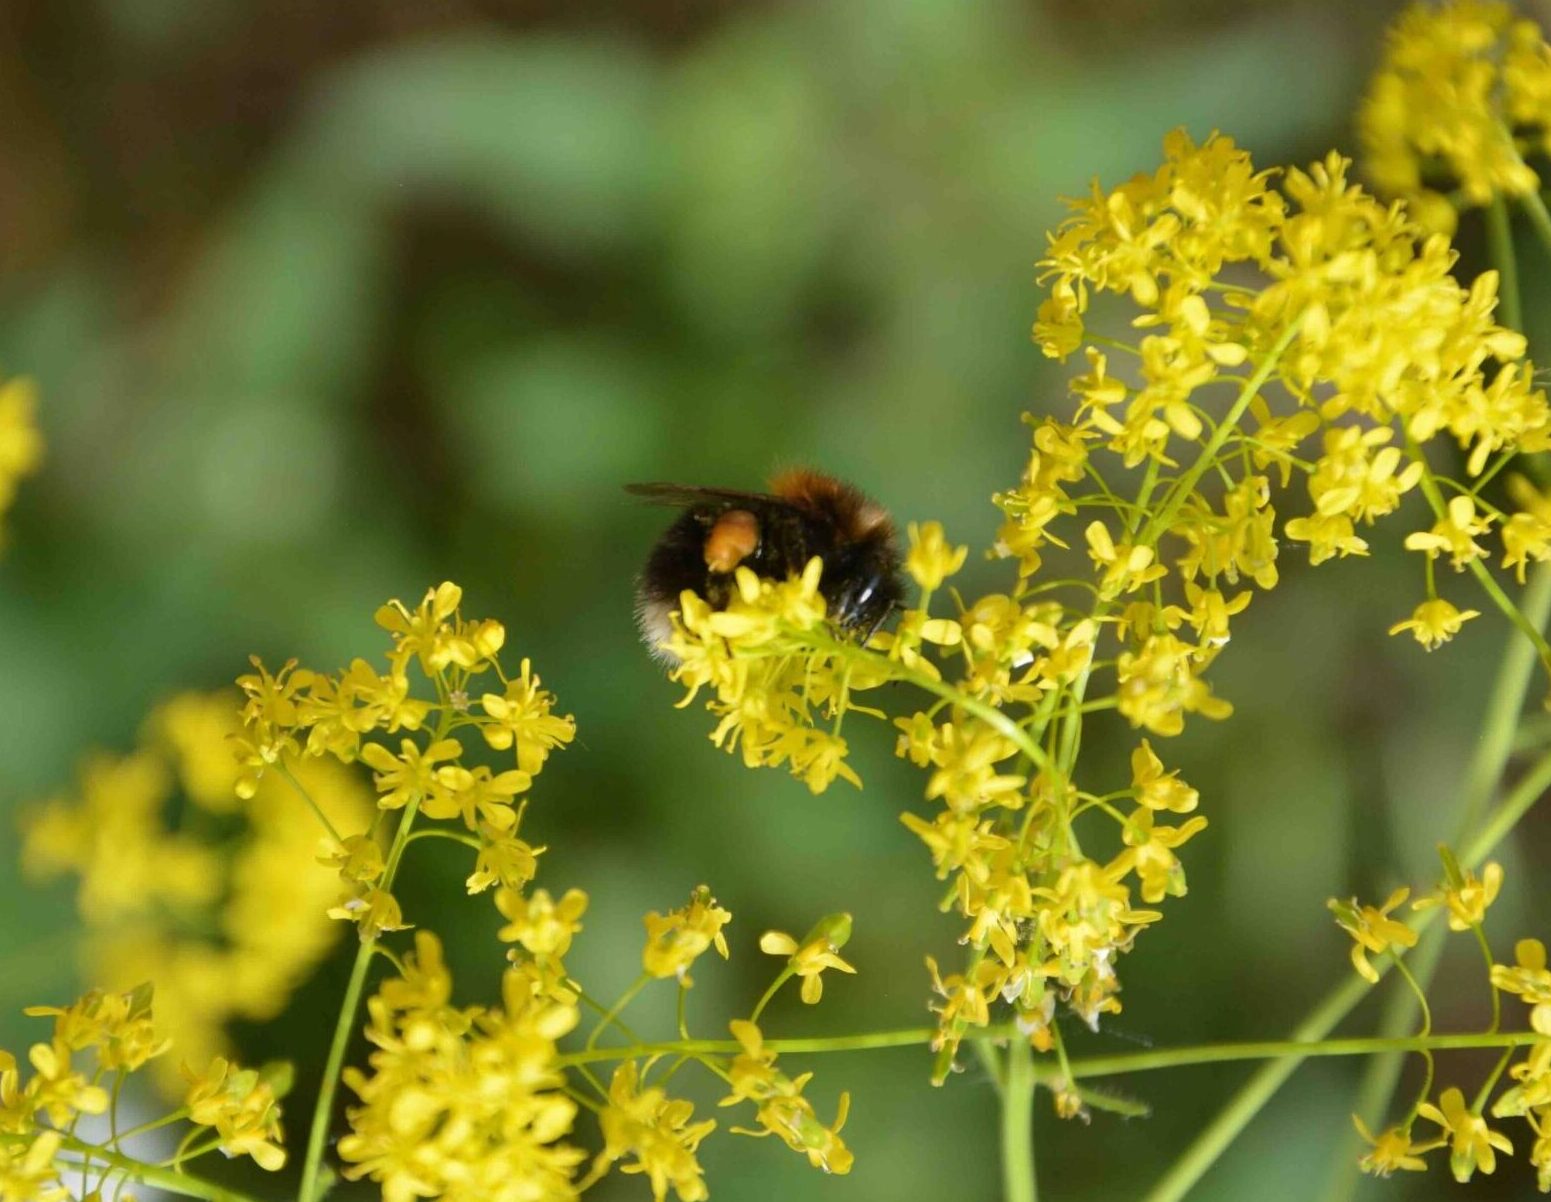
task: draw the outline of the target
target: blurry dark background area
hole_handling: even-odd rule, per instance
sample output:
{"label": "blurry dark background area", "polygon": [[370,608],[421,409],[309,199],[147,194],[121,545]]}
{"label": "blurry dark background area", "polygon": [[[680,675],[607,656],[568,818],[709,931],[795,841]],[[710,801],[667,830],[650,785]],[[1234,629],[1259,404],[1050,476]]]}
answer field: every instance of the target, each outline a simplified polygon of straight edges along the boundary
{"label": "blurry dark background area", "polygon": [[[539,781],[526,829],[548,846],[538,884],[593,895],[571,967],[607,997],[638,973],[642,912],[680,904],[703,879],[733,913],[733,962],[697,968],[692,1011],[705,1035],[748,1008],[770,977],[756,936],[850,909],[859,976],[831,982],[817,1010],[783,997],[766,1028],[773,1036],[924,1023],[926,955],[958,957],[925,852],[896,816],[922,804],[920,775],[891,757],[891,732],[847,724],[867,788],[811,796],[798,782],[722,755],[635,638],[631,578],[666,516],[622,495],[634,479],[754,488],[776,466],[807,463],[850,478],[906,520],[941,519],[954,540],[988,547],[998,521],[988,495],[1016,481],[1029,447],[1021,412],[1064,412],[1065,375],[1029,343],[1036,261],[1065,196],[1154,167],[1169,128],[1229,132],[1267,166],[1354,148],[1352,113],[1392,6],[1343,2],[875,0],[783,3],[679,2],[8,0],[0,20],[0,370],[38,379],[48,461],[21,489],[0,567],[0,849],[0,1046],[20,1049],[43,1029],[18,1011],[78,989],[70,889],[26,883],[16,869],[15,816],[26,801],[65,787],[85,750],[129,748],[147,708],[180,689],[227,685],[254,653],[330,669],[386,646],[372,610],[447,578],[464,585],[466,614],[500,618],[580,729]],[[1285,543],[1283,585],[1240,618],[1213,681],[1239,712],[1158,747],[1200,791],[1211,826],[1184,851],[1191,888],[1122,966],[1126,1009],[1099,1036],[1071,1033],[1080,1051],[1281,1035],[1346,971],[1346,942],[1323,908],[1325,897],[1431,881],[1504,627],[1486,617],[1433,657],[1383,633],[1421,598],[1421,571],[1382,526],[1371,557],[1309,570]],[[995,1096],[978,1066],[933,1091],[924,1050],[813,1058],[822,1115],[850,1088],[855,1172],[827,1179],[776,1144],[717,1137],[704,1154],[717,1199],[989,1199],[997,1189]],[[1153,1117],[1060,1124],[1040,1100],[1037,1142],[1046,1197],[1135,1198],[1250,1070],[1232,1065],[1117,1081]],[[1198,1190],[1202,1199],[1315,1198],[1349,1124],[1355,1065],[1307,1065]],[[410,870],[405,909],[448,940],[463,1001],[494,1000],[502,956],[489,899],[462,896],[463,860],[437,843]],[[248,1057],[291,1056],[303,1066],[286,1125],[299,1150],[349,950],[343,944],[275,1026],[235,1032]],[[1537,929],[1550,831],[1532,820],[1502,855],[1511,885],[1491,918],[1501,953]],[[1484,1024],[1486,985],[1473,952],[1447,962],[1434,1009],[1441,1029]],[[1121,777],[1134,734],[1100,714],[1083,753],[1099,774]],[[1366,1183],[1363,1197],[1436,1197],[1447,1169],[1438,1163],[1426,1183]],[[1525,1197],[1525,1152],[1471,1196]],[[967,593],[1005,588],[1008,571],[975,556],[961,581]],[[1545,271],[1525,272],[1529,312],[1547,312]],[[644,1198],[643,1180],[614,1177],[599,1198]],[[1479,230],[1465,222],[1463,272],[1479,270]],[[1467,1081],[1487,1065],[1447,1060]]]}

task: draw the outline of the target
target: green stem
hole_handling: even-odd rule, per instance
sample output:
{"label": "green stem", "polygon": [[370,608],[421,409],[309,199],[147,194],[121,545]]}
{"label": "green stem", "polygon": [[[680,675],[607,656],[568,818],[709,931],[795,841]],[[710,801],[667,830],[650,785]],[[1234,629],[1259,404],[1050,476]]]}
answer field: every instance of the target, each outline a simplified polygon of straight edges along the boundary
{"label": "green stem", "polygon": [[[378,937],[374,934],[361,939],[336,1022],[309,1131],[298,1202],[316,1202],[321,1195],[319,1186],[328,1127],[345,1055]],[[385,891],[390,891],[420,805],[420,799],[417,795],[405,806],[379,887]]]}
{"label": "green stem", "polygon": [[795,638],[804,645],[856,661],[885,672],[893,679],[905,682],[950,702],[989,725],[1014,743],[1022,753],[1041,769],[1046,767],[1046,754],[1024,729],[1004,712],[967,694],[950,684],[910,669],[898,662],[845,641],[832,638],[819,629],[796,633]]}
{"label": "green stem", "polygon": [[1551,213],[1538,193],[1531,192],[1517,198],[1530,220],[1531,224],[1546,250],[1551,253]]}
{"label": "green stem", "polygon": [[129,1179],[167,1192],[214,1202],[254,1202],[251,1196],[184,1173],[147,1164],[133,1158],[74,1140],[66,1140],[63,1146],[70,1151],[82,1154],[90,1154],[92,1158],[124,1173]]}
{"label": "green stem", "polygon": [[593,1050],[602,1034],[629,1005],[640,992],[653,978],[647,973],[643,972],[620,996],[615,1002],[600,1018],[589,1035],[585,1045],[587,1050]]}
{"label": "green stem", "polygon": [[1036,1202],[1037,1188],[1033,1142],[1033,1101],[1035,1082],[1031,1049],[1026,1038],[1016,1037],[1009,1044],[1005,1083],[1001,1097],[1001,1148],[1004,1189],[1004,1202]]}
{"label": "green stem", "polygon": [[1169,530],[1176,513],[1193,491],[1200,479],[1215,461],[1216,454],[1233,432],[1254,398],[1269,379],[1277,363],[1296,335],[1303,319],[1301,314],[1291,321],[1241,388],[1234,402],[1221,422],[1217,425],[1196,459],[1169,491],[1160,510],[1148,521],[1139,540],[1140,545],[1154,546],[1161,535]]}
{"label": "green stem", "polygon": [[1503,325],[1515,330],[1523,329],[1516,261],[1508,207],[1501,195],[1496,195],[1486,210],[1486,227],[1492,261],[1499,274],[1499,309]]}
{"label": "green stem", "polygon": [[[1259,1068],[1196,1138],[1146,1197],[1145,1202],[1180,1202],[1294,1072],[1302,1060],[1302,1055],[1287,1055]],[[1467,846],[1461,862],[1475,869],[1551,785],[1551,753],[1537,762],[1489,818],[1483,830]],[[1292,1033],[1293,1046],[1311,1045],[1305,1055],[1341,1054],[1317,1050],[1351,1044],[1353,1040],[1318,1043],[1369,993],[1368,981],[1353,975],[1334,988]],[[1493,1046],[1490,1042],[1471,1044],[1439,1044],[1435,1038],[1427,1041],[1383,1040],[1367,1041],[1369,1051],[1416,1051],[1422,1047]],[[1440,907],[1419,913],[1415,927],[1422,931],[1443,911]],[[1387,961],[1377,966],[1381,974],[1387,970]],[[1496,1037],[1473,1037],[1484,1040]]]}
{"label": "green stem", "polygon": [[[1394,1038],[1362,1037],[1330,1040],[1298,1039],[1203,1044],[1070,1060],[1064,1067],[1052,1057],[1031,1066],[1032,1079],[1038,1082],[1066,1077],[1077,1080],[1216,1063],[1253,1060],[1298,1061],[1306,1057],[1357,1056],[1390,1051],[1404,1053],[1445,1050],[1523,1047],[1548,1038],[1532,1030],[1494,1033],[1464,1033]],[[837,1036],[766,1040],[763,1046],[774,1053],[799,1055],[891,1049],[931,1044],[940,1032],[935,1026]],[[585,1050],[560,1055],[553,1063],[560,1069],[593,1063],[668,1055],[717,1056],[739,1053],[742,1046],[732,1039],[689,1039]],[[975,1032],[976,1040],[1024,1039],[1014,1022],[990,1025]],[[1368,983],[1354,976],[1365,991]]]}

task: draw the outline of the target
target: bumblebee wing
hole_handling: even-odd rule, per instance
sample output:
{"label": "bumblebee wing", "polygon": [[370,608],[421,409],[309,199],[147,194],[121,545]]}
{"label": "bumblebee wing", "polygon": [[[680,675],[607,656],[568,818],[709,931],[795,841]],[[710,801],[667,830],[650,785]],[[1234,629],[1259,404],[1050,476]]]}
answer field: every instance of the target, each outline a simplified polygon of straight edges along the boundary
{"label": "bumblebee wing", "polygon": [[627,484],[624,491],[652,503],[673,507],[686,508],[709,502],[718,503],[752,505],[763,507],[775,506],[784,509],[791,509],[790,503],[767,494],[727,489],[707,488],[669,483],[652,482]]}

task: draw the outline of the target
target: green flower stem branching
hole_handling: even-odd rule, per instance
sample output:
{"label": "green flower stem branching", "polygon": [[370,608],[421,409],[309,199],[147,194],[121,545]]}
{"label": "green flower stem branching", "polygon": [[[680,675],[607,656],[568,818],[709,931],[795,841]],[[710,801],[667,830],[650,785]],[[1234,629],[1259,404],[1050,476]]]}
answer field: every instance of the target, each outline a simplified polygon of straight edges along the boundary
{"label": "green flower stem branching", "polygon": [[251,1196],[208,1181],[169,1169],[147,1164],[134,1158],[71,1138],[63,1141],[62,1148],[92,1159],[126,1175],[128,1180],[181,1196],[203,1199],[207,1202],[256,1202]]}
{"label": "green flower stem branching", "polygon": [[1496,195],[1485,211],[1487,235],[1492,261],[1499,274],[1499,309],[1504,325],[1516,330],[1523,329],[1517,268],[1512,237],[1510,216],[1507,204],[1501,195]]}
{"label": "green flower stem branching", "polygon": [[406,843],[412,843],[418,840],[434,838],[438,838],[453,841],[471,847],[477,851],[483,850],[483,846],[476,836],[462,832],[432,828],[426,828],[411,834],[406,838]]}
{"label": "green flower stem branching", "polygon": [[908,683],[945,700],[986,723],[1013,742],[1024,755],[1042,770],[1046,767],[1047,757],[1034,738],[1003,711],[927,674],[913,670],[887,656],[830,635],[822,627],[793,633],[793,638],[805,647],[826,652],[884,673],[891,679]]}
{"label": "green flower stem branching", "polygon": [[1245,380],[1236,398],[1221,422],[1215,428],[1192,465],[1179,478],[1166,496],[1162,505],[1145,526],[1139,541],[1140,545],[1154,546],[1163,532],[1169,530],[1179,509],[1193,492],[1200,479],[1217,460],[1217,454],[1232,433],[1255,397],[1270,378],[1280,358],[1295,338],[1304,318],[1300,314],[1291,320],[1257,366],[1253,374]]}
{"label": "green flower stem branching", "polygon": [[[373,933],[361,939],[336,1022],[309,1130],[298,1202],[316,1202],[321,1197],[320,1182],[327,1132],[345,1055],[378,937]],[[417,795],[405,807],[378,887],[389,893],[410,837],[421,800]],[[439,729],[435,738],[444,737],[444,731]]]}
{"label": "green flower stem branching", "polygon": [[[1506,594],[1480,557],[1469,560],[1467,566],[1491,601],[1519,630],[1534,646],[1547,670],[1551,673],[1551,646],[1541,632]],[[1438,486],[1437,479],[1419,446],[1408,437],[1407,444],[1409,452],[1413,459],[1422,465],[1421,489],[1436,517],[1441,520],[1447,516],[1447,505]]]}
{"label": "green flower stem branching", "polygon": [[598,1041],[604,1032],[630,1004],[641,991],[653,978],[647,973],[643,971],[598,1020],[587,1039],[586,1048],[590,1050],[596,1047]]}
{"label": "green flower stem branching", "polygon": [[[1493,1044],[1491,1035],[1441,1037],[1453,1041],[1464,1039],[1477,1042],[1438,1042],[1438,1036],[1424,1041],[1384,1038],[1372,1040],[1328,1040],[1324,1039],[1367,995],[1371,987],[1365,979],[1353,975],[1334,988],[1294,1031],[1290,1045],[1308,1049],[1302,1054],[1283,1056],[1257,1070],[1208,1124],[1146,1197],[1144,1202],[1180,1202],[1296,1070],[1305,1055],[1343,1054],[1326,1050],[1365,1042],[1370,1052],[1398,1052],[1465,1047],[1511,1046]],[[1488,818],[1480,832],[1468,842],[1460,861],[1468,868],[1477,868],[1551,786],[1551,753],[1539,759]],[[1415,927],[1424,931],[1444,910],[1440,906],[1418,914]],[[1388,969],[1387,960],[1375,966],[1382,975]]]}
{"label": "green flower stem branching", "polygon": [[1015,1036],[1010,1040],[1006,1062],[1005,1086],[1001,1091],[1001,1141],[1004,1202],[1037,1202],[1037,1184],[1032,1134],[1035,1075],[1031,1048],[1026,1038]]}

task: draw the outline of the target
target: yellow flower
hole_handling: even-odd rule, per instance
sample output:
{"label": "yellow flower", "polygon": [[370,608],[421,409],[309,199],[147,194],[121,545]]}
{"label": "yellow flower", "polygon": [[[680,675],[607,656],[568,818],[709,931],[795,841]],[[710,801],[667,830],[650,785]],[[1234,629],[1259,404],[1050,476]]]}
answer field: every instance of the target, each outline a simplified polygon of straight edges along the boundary
{"label": "yellow flower", "polygon": [[537,857],[547,849],[532,846],[521,839],[485,824],[479,828],[480,846],[473,873],[465,880],[469,894],[481,892],[498,883],[509,890],[520,892],[533,878],[537,869]]}
{"label": "yellow flower", "polygon": [[1491,983],[1498,989],[1518,995],[1527,1004],[1531,1005],[1531,1026],[1542,1034],[1551,1035],[1551,972],[1547,968],[1547,959],[1545,945],[1536,939],[1523,939],[1515,945],[1516,967],[1494,965],[1491,971]]}
{"label": "yellow flower", "polygon": [[936,769],[928,780],[925,792],[927,800],[943,799],[953,811],[968,813],[993,805],[1019,806],[1018,793],[1027,780],[1024,775],[998,771],[1003,762],[1018,754],[1017,745],[1004,735],[978,720],[942,724],[938,731],[931,761]]}
{"label": "yellow flower", "polygon": [[1519,510],[1507,516],[1500,532],[1506,553],[1501,566],[1513,568],[1520,584],[1525,583],[1525,568],[1528,561],[1543,562],[1551,559],[1551,498],[1543,494],[1524,477],[1516,474],[1508,477],[1505,488]]}
{"label": "yellow flower", "polygon": [[1139,803],[1153,810],[1165,810],[1177,813],[1189,813],[1197,807],[1199,796],[1198,791],[1178,779],[1177,771],[1165,773],[1162,763],[1145,738],[1131,755],[1132,788]]}
{"label": "yellow flower", "polygon": [[635,1160],[621,1171],[648,1175],[654,1202],[664,1202],[670,1185],[681,1202],[700,1202],[709,1197],[695,1153],[700,1143],[717,1125],[713,1118],[693,1124],[693,1104],[685,1100],[670,1099],[660,1087],[641,1089],[636,1061],[626,1061],[616,1069],[609,1088],[609,1099],[599,1117],[605,1144],[597,1163],[607,1165],[633,1153]]}
{"label": "yellow flower", "polygon": [[1464,622],[1479,616],[1480,612],[1473,609],[1461,611],[1443,598],[1432,598],[1419,604],[1414,611],[1411,618],[1396,623],[1389,628],[1390,636],[1409,630],[1421,645],[1429,651],[1450,640],[1461,628]]}
{"label": "yellow flower", "polygon": [[1100,599],[1111,599],[1123,593],[1134,591],[1144,585],[1167,575],[1167,569],[1163,565],[1155,563],[1155,552],[1151,547],[1129,543],[1115,545],[1103,521],[1094,521],[1085,529],[1085,537],[1089,547],[1089,555],[1095,565],[1103,571],[1099,587]]}
{"label": "yellow flower", "polygon": [[1358,1160],[1361,1171],[1383,1178],[1388,1177],[1396,1170],[1411,1171],[1425,1171],[1426,1165],[1421,1155],[1441,1145],[1440,1141],[1424,1144],[1413,1143],[1408,1127],[1391,1127],[1375,1138],[1360,1116],[1352,1114],[1353,1122],[1360,1136],[1373,1147]]}
{"label": "yellow flower", "polygon": [[1444,516],[1439,518],[1430,531],[1411,533],[1404,542],[1407,549],[1423,551],[1431,559],[1445,552],[1450,553],[1452,566],[1459,571],[1469,562],[1485,556],[1485,549],[1473,540],[1490,529],[1491,515],[1477,517],[1473,499],[1465,494],[1450,499]]}
{"label": "yellow flower", "polygon": [[686,989],[694,984],[687,974],[690,964],[713,945],[724,960],[729,954],[722,928],[732,919],[730,912],[718,906],[706,885],[700,885],[693,891],[688,905],[661,915],[654,911],[644,916],[647,938],[643,954],[643,967],[648,974],[659,979],[675,975]]}
{"label": "yellow flower", "polygon": [[1155,826],[1153,810],[1140,806],[1126,822],[1122,835],[1128,848],[1110,864],[1110,871],[1119,874],[1135,871],[1142,885],[1141,894],[1146,903],[1159,903],[1165,895],[1185,896],[1186,888],[1184,869],[1172,851],[1207,826],[1206,818],[1198,816],[1177,827]]}
{"label": "yellow flower", "polygon": [[1536,173],[1525,164],[1513,137],[1517,131],[1534,145],[1546,140],[1551,112],[1545,93],[1548,70],[1545,45],[1532,21],[1516,19],[1509,5],[1492,0],[1451,0],[1440,5],[1415,4],[1404,12],[1389,32],[1384,56],[1359,113],[1359,126],[1370,173],[1383,191],[1439,205],[1456,180],[1467,204],[1484,205],[1496,194],[1523,195],[1540,187]]}
{"label": "yellow flower", "polygon": [[513,798],[530,787],[532,779],[527,772],[511,770],[495,774],[484,764],[470,770],[455,764],[436,768],[431,791],[420,808],[426,816],[435,819],[461,818],[467,828],[475,831],[482,823],[501,831],[511,830],[516,823],[516,815],[512,808]]}
{"label": "yellow flower", "polygon": [[804,1004],[815,1004],[821,999],[823,988],[821,974],[828,968],[854,975],[857,970],[838,955],[838,951],[849,940],[851,933],[851,915],[843,913],[827,915],[815,924],[801,945],[787,933],[767,930],[760,938],[759,948],[767,954],[788,957],[787,971],[802,978],[801,995]]}
{"label": "yellow flower", "polygon": [[36,389],[31,380],[16,377],[0,386],[0,519],[9,506],[19,480],[37,470],[43,455],[43,440],[35,422]]}
{"label": "yellow flower", "polygon": [[1437,1106],[1425,1102],[1417,1107],[1417,1115],[1441,1126],[1451,1142],[1450,1167],[1457,1182],[1469,1182],[1477,1169],[1486,1174],[1492,1174],[1496,1165],[1495,1150],[1511,1154],[1512,1145],[1508,1138],[1490,1129],[1483,1118],[1467,1109],[1460,1089],[1452,1087],[1442,1092]]}
{"label": "yellow flower", "polygon": [[374,616],[377,625],[392,634],[394,645],[392,656],[395,674],[401,674],[410,657],[417,658],[423,671],[429,676],[438,673],[452,661],[451,642],[454,634],[449,621],[454,618],[462,598],[462,588],[451,582],[445,582],[429,591],[413,613],[395,598],[379,608]]}
{"label": "yellow flower", "polygon": [[0,1197],[10,1202],[64,1202],[71,1197],[70,1192],[59,1180],[62,1164],[57,1159],[63,1137],[59,1131],[41,1131],[28,1142],[0,1140]]}
{"label": "yellow flower", "polygon": [[360,758],[374,770],[373,781],[379,794],[378,805],[383,810],[401,809],[411,801],[424,799],[430,795],[436,783],[435,765],[439,762],[459,758],[463,749],[456,739],[445,739],[432,743],[422,751],[414,741],[406,739],[400,743],[401,753],[397,757],[381,744],[367,743],[360,749]]}
{"label": "yellow flower", "polygon": [[1183,731],[1185,713],[1196,712],[1207,718],[1220,720],[1232,714],[1231,704],[1212,695],[1210,688],[1197,674],[1194,650],[1172,634],[1150,636],[1138,651],[1123,651],[1117,662],[1119,711],[1135,726],[1144,727],[1158,735],[1173,736]]}
{"label": "yellow flower", "polygon": [[531,671],[530,661],[524,657],[519,675],[507,682],[504,695],[484,694],[480,703],[491,721],[481,724],[481,731],[488,744],[496,750],[506,750],[515,746],[518,766],[521,771],[534,776],[541,771],[550,751],[571,742],[575,734],[575,719],[568,715],[563,717],[552,715],[555,696],[541,688],[538,676]]}
{"label": "yellow flower", "polygon": [[357,923],[360,939],[365,940],[375,938],[385,932],[407,929],[399,902],[391,892],[366,882],[352,888],[326,912],[329,918]]}
{"label": "yellow flower", "polygon": [[588,897],[581,889],[571,888],[557,903],[545,889],[538,889],[527,899],[514,891],[503,888],[496,893],[496,907],[510,923],[497,934],[502,941],[519,943],[531,954],[538,957],[564,957],[575,935],[582,929],[580,919],[587,909]]}
{"label": "yellow flower", "polygon": [[57,1038],[51,1042],[34,1044],[30,1049],[28,1059],[36,1073],[26,1086],[26,1100],[31,1109],[46,1116],[54,1127],[64,1127],[80,1115],[105,1113],[110,1100],[107,1091],[89,1082],[84,1074],[72,1069],[70,1047]]}
{"label": "yellow flower", "polygon": [[827,1126],[818,1120],[812,1105],[801,1093],[813,1074],[806,1072],[793,1080],[775,1068],[776,1054],[765,1048],[761,1031],[752,1021],[734,1020],[728,1025],[741,1050],[728,1067],[732,1092],[719,1103],[728,1107],[746,1099],[755,1102],[761,1131],[733,1127],[733,1132],[761,1138],[775,1133],[793,1150],[806,1155],[811,1165],[830,1174],[848,1174],[855,1159],[839,1136],[849,1111],[849,1094],[842,1093],[835,1122]]}
{"label": "yellow flower", "polygon": [[912,522],[907,525],[909,548],[905,561],[906,570],[924,591],[932,591],[941,586],[943,580],[959,571],[968,556],[968,546],[953,546],[947,543],[941,522],[932,521],[922,524]]}
{"label": "yellow flower", "polygon": [[219,1057],[211,1061],[203,1075],[187,1074],[189,1089],[185,1102],[189,1110],[189,1119],[197,1125],[214,1127],[220,1137],[220,1149],[228,1156],[249,1155],[262,1169],[277,1171],[285,1165],[286,1155],[281,1145],[280,1108],[271,1085],[255,1070],[237,1070],[224,1059]]}
{"label": "yellow flower", "polygon": [[502,977],[502,1007],[456,1009],[447,1004],[453,985],[443,962],[440,942],[429,932],[417,932],[415,953],[405,957],[405,975],[385,981],[379,994],[369,1000],[370,1072],[346,1068],[343,1080],[362,1103],[349,1109],[350,1132],[338,1142],[346,1178],[378,1181],[385,1202],[409,1202],[434,1196],[448,1202],[481,1202],[518,1195],[546,1202],[570,1202],[578,1196],[573,1174],[586,1154],[564,1142],[574,1120],[577,1105],[560,1091],[565,1077],[556,1065],[557,1041],[574,1028],[578,1019],[574,994],[561,1001],[548,989],[535,990],[526,966],[513,967]]}
{"label": "yellow flower", "polygon": [[1483,868],[1483,875],[1478,879],[1473,871],[1466,871],[1457,885],[1447,886],[1435,894],[1419,898],[1412,903],[1413,910],[1420,911],[1442,904],[1448,909],[1448,924],[1451,930],[1463,932],[1483,923],[1487,909],[1497,897],[1503,880],[1503,870],[1498,862],[1490,862]]}
{"label": "yellow flower", "polygon": [[1359,974],[1372,983],[1379,981],[1378,973],[1367,959],[1367,953],[1381,954],[1393,948],[1411,948],[1418,940],[1417,932],[1389,914],[1409,897],[1410,889],[1403,887],[1395,890],[1381,907],[1359,906],[1355,898],[1348,903],[1331,898],[1327,904],[1335,915],[1337,922],[1355,941],[1351,951],[1352,964]]}
{"label": "yellow flower", "polygon": [[132,991],[107,993],[97,990],[89,991],[68,1008],[38,1006],[25,1008],[24,1013],[30,1016],[56,1016],[54,1041],[72,1051],[95,1048],[100,1066],[109,1071],[135,1071],[167,1050],[171,1041],[158,1034],[152,1019],[152,990],[150,985],[144,985]]}

